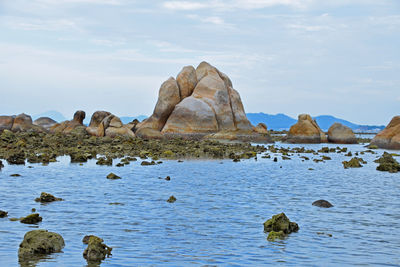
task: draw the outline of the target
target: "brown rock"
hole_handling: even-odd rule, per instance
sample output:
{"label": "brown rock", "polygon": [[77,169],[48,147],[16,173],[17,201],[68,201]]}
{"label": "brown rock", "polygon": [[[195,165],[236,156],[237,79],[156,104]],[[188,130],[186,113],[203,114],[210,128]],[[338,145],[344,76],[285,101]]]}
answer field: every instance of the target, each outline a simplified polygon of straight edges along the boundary
{"label": "brown rock", "polygon": [[68,134],[72,132],[75,128],[79,126],[83,126],[83,121],[85,117],[85,112],[83,111],[76,111],[74,115],[73,120],[69,121],[65,121],[61,123],[58,123],[54,125],[50,128],[50,131],[54,133],[61,133]]}
{"label": "brown rock", "polygon": [[135,137],[135,134],[127,127],[121,126],[123,127],[115,127],[109,126],[105,131],[105,136],[113,137],[120,136],[131,137]]}
{"label": "brown rock", "polygon": [[388,149],[392,149],[399,150],[400,148],[400,116],[395,116],[386,127],[386,128],[377,134],[372,140],[370,145],[374,145],[380,148]]}
{"label": "brown rock", "polygon": [[135,133],[135,135],[143,139],[162,139],[164,138],[160,131],[149,128],[143,127],[145,128],[139,128]]}
{"label": "brown rock", "polygon": [[355,144],[357,143],[357,139],[355,135],[351,129],[350,128],[339,123],[335,123],[329,128],[328,133],[328,141],[332,143],[345,144]]}
{"label": "brown rock", "polygon": [[102,132],[100,129],[100,133],[99,135],[99,130],[98,128],[101,123],[104,119],[106,117],[110,115],[111,115],[111,113],[106,111],[98,111],[94,112],[91,118],[90,124],[89,125],[86,129],[86,130],[90,135],[95,136],[104,136],[104,128]]}
{"label": "brown rock", "polygon": [[14,122],[15,116],[0,116],[0,132],[4,130],[11,130],[12,127]]}
{"label": "brown rock", "polygon": [[12,125],[11,131],[16,132],[18,132],[32,130],[39,132],[43,132],[45,131],[43,127],[35,125],[33,125],[31,116],[23,113],[18,115],[17,115],[14,120],[13,127]]}
{"label": "brown rock", "polygon": [[193,66],[185,66],[177,76],[176,80],[178,84],[180,90],[180,94],[181,100],[191,95],[197,83],[197,78],[196,71]]}
{"label": "brown rock", "polygon": [[32,123],[35,125],[40,126],[48,130],[54,125],[57,123],[56,121],[48,117],[41,117],[37,119]]}
{"label": "brown rock", "polygon": [[296,124],[292,125],[286,137],[286,142],[291,143],[316,143],[327,142],[327,138],[325,134],[319,127],[317,123],[312,119],[310,115],[306,114],[300,114],[298,117],[298,121]]}
{"label": "brown rock", "polygon": [[268,134],[268,130],[266,125],[263,123],[259,123],[255,128],[254,126],[254,131],[261,134]]}

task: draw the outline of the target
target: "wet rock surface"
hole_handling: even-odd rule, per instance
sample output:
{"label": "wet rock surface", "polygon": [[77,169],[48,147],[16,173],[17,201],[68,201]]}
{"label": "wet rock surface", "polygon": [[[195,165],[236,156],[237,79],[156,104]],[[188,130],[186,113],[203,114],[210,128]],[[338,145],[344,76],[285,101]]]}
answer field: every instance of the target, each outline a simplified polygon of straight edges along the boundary
{"label": "wet rock surface", "polygon": [[112,180],[120,179],[122,178],[117,175],[113,173],[109,173],[111,174],[108,174],[106,178]]}
{"label": "wet rock surface", "polygon": [[103,243],[105,241],[104,240],[96,236],[92,235],[88,236],[85,236],[83,240],[84,243],[88,244],[87,248],[85,249],[83,253],[83,257],[88,261],[88,263],[94,262],[98,263],[105,259],[107,257],[111,256],[112,254],[111,255],[112,248]]}
{"label": "wet rock surface", "polygon": [[25,261],[37,255],[44,255],[56,252],[60,252],[65,245],[64,240],[60,234],[52,232],[48,232],[47,230],[33,230],[25,234],[24,238],[19,247],[18,256],[20,261]]}
{"label": "wet rock surface", "polygon": [[395,116],[386,127],[386,128],[377,134],[372,140],[370,144],[371,146],[375,146],[380,148],[389,149],[400,149],[400,116]]}
{"label": "wet rock surface", "polygon": [[264,223],[264,232],[268,232],[269,234],[267,238],[269,241],[273,241],[278,238],[280,239],[284,238],[289,234],[293,232],[298,232],[299,228],[298,224],[294,222],[291,222],[284,212],[279,214],[275,215],[270,219],[265,222]]}
{"label": "wet rock surface", "polygon": [[361,163],[365,164],[366,163],[363,159],[356,157],[352,158],[352,159],[348,161],[344,161],[342,162],[343,166],[345,169],[352,168],[359,168],[363,166]]}

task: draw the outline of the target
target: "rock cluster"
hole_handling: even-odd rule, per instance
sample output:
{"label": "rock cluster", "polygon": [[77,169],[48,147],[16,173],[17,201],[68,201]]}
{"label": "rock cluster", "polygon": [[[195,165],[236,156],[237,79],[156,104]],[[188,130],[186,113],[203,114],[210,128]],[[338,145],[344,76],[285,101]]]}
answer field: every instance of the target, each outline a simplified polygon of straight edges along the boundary
{"label": "rock cluster", "polygon": [[375,160],[376,163],[380,163],[379,164],[376,169],[380,171],[387,171],[391,173],[395,173],[400,172],[400,164],[394,159],[392,155],[386,152],[384,152],[384,154],[379,159]]}
{"label": "rock cluster", "polygon": [[262,135],[255,131],[246,116],[243,105],[238,92],[233,88],[232,83],[228,76],[206,62],[202,62],[196,69],[190,65],[183,68],[176,78],[171,77],[160,86],[159,95],[153,114],[147,119],[137,125],[136,135],[145,138],[159,138],[168,137],[201,138],[207,136],[212,139],[226,139],[269,142],[270,138],[266,135]]}
{"label": "rock cluster", "polygon": [[389,149],[393,149],[400,150],[400,116],[396,116],[395,115],[385,129],[380,132],[375,136],[371,142],[371,146],[376,146],[380,148]]}
{"label": "rock cluster", "polygon": [[328,141],[326,134],[322,131],[318,125],[315,120],[313,120],[309,114],[300,114],[298,117],[298,121],[296,124],[292,125],[286,137],[285,136],[285,141],[289,143],[324,143]]}
{"label": "rock cluster", "polygon": [[278,238],[278,239],[282,239],[292,232],[296,232],[300,229],[299,228],[298,224],[294,222],[291,222],[287,216],[283,213],[282,213],[275,215],[270,219],[265,222],[264,223],[264,232],[269,232],[269,234],[267,238],[269,241],[273,241]]}
{"label": "rock cluster", "polygon": [[83,121],[85,118],[86,113],[80,110],[75,112],[73,119],[69,121],[65,121],[60,123],[55,124],[51,127],[50,128],[50,132],[55,133],[63,133],[65,134],[72,133],[74,130],[77,131],[84,129]]}
{"label": "rock cluster", "polygon": [[357,143],[357,139],[354,133],[350,128],[339,123],[334,123],[328,130],[328,140],[330,143],[345,144],[355,144]]}
{"label": "rock cluster", "polygon": [[65,245],[64,240],[60,234],[52,232],[48,232],[47,230],[34,230],[26,233],[23,240],[19,246],[18,255],[20,261],[28,260],[30,258],[36,255],[42,255],[49,254],[55,252],[60,252]]}
{"label": "rock cluster", "polygon": [[90,135],[100,137],[108,136],[110,137],[121,136],[136,137],[132,130],[136,124],[132,123],[125,126],[121,121],[120,118],[106,111],[95,111],[92,116],[90,123],[86,130]]}
{"label": "rock cluster", "polygon": [[0,116],[0,132],[7,130],[14,132],[31,131],[42,132],[46,132],[45,128],[42,127],[33,123],[32,120],[31,116],[23,113],[16,116]]}

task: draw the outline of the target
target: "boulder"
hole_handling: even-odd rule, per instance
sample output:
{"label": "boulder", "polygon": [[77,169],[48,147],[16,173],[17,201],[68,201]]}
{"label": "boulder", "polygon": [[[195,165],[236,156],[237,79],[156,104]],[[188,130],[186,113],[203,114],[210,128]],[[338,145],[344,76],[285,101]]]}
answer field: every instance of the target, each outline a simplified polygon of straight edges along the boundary
{"label": "boulder", "polygon": [[386,152],[384,152],[384,154],[378,159],[373,162],[379,163],[379,164],[376,169],[380,171],[387,171],[391,173],[395,173],[400,172],[400,164],[394,159],[392,155]]}
{"label": "boulder", "polygon": [[13,125],[11,129],[11,131],[16,132],[20,132],[24,131],[33,130],[39,132],[45,132],[44,128],[33,124],[31,116],[23,113],[18,115],[17,115],[14,120]]}
{"label": "boulder", "polygon": [[400,116],[395,116],[386,127],[386,128],[377,134],[372,140],[370,145],[372,146],[376,146],[380,148],[389,149],[400,150]]}
{"label": "boulder", "polygon": [[60,234],[52,232],[48,232],[47,230],[34,230],[26,233],[23,240],[20,245],[18,252],[18,256],[20,260],[26,260],[36,255],[44,255],[56,252],[60,252],[65,245],[64,240]]}
{"label": "boulder", "polygon": [[197,83],[197,78],[196,71],[193,66],[185,66],[177,76],[176,80],[179,87],[181,100],[192,95],[194,89]]}
{"label": "boulder", "polygon": [[86,130],[90,135],[95,136],[104,136],[104,132],[103,135],[102,135],[98,133],[98,127],[107,116],[111,115],[111,113],[106,111],[98,111],[94,112],[91,118],[90,124],[89,125],[86,129]]}
{"label": "boulder", "polygon": [[48,193],[44,192],[42,192],[40,196],[41,197],[36,198],[35,201],[38,202],[44,203],[48,203],[56,201],[60,201],[64,200],[62,198],[58,198]]}
{"label": "boulder", "polygon": [[325,208],[329,208],[334,206],[329,202],[325,200],[318,200],[316,201],[315,201],[311,204],[314,206]]}
{"label": "boulder", "polygon": [[289,234],[293,232],[298,232],[299,228],[298,224],[294,222],[291,222],[287,216],[283,213],[282,213],[275,215],[270,219],[265,222],[264,223],[264,232],[269,232],[269,234],[267,238],[269,241],[273,241],[277,238],[281,239],[285,237]]}
{"label": "boulder", "polygon": [[118,136],[135,137],[135,135],[132,130],[128,127],[124,126],[120,118],[106,111],[97,111],[93,113],[89,127],[86,128],[87,133],[93,136],[103,137],[105,136],[114,137]]}
{"label": "boulder", "polygon": [[15,119],[15,116],[0,116],[0,132],[2,132],[4,130],[11,130],[12,127]]}
{"label": "boulder", "polygon": [[68,134],[72,132],[76,127],[83,126],[83,121],[85,117],[85,112],[83,111],[76,111],[74,115],[73,120],[69,121],[65,121],[61,123],[58,123],[54,125],[50,128],[50,132],[57,133],[61,133]]}
{"label": "boulder", "polygon": [[255,128],[254,126],[254,131],[261,134],[268,134],[268,130],[266,125],[263,123],[259,123]]}
{"label": "boulder", "polygon": [[1,210],[0,211],[0,218],[4,218],[8,216],[8,212]]}
{"label": "boulder", "polygon": [[306,114],[300,114],[298,117],[298,122],[291,126],[287,135],[284,140],[289,143],[322,143],[327,142],[327,138],[325,133],[321,130],[316,121],[312,119],[310,115]]}
{"label": "boulder", "polygon": [[38,223],[42,221],[42,217],[40,217],[38,213],[35,213],[31,214],[27,216],[20,219],[20,222],[26,224],[34,224]]}
{"label": "boulder", "polygon": [[48,117],[41,117],[37,119],[32,123],[35,125],[40,126],[46,129],[47,130],[48,130],[54,125],[58,123],[54,120]]}
{"label": "boulder", "polygon": [[105,259],[106,256],[110,256],[111,254],[112,248],[109,247],[103,243],[103,239],[93,235],[90,235],[86,241],[88,245],[86,249],[85,249],[83,253],[83,257],[89,262],[100,262],[100,261]]}
{"label": "boulder", "polygon": [[164,137],[161,133],[160,131],[151,128],[147,128],[146,127],[142,128],[139,128],[135,133],[136,136],[141,138],[144,139],[163,139]]}
{"label": "boulder", "polygon": [[328,133],[328,141],[332,143],[345,144],[355,144],[357,143],[357,139],[354,133],[350,128],[339,123],[335,123],[329,128]]}

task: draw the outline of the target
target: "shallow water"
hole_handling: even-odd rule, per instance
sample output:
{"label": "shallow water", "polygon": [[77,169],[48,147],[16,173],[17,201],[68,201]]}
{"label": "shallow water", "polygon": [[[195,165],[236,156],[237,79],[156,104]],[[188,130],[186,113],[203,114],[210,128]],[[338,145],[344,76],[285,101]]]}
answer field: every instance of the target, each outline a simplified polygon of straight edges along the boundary
{"label": "shallow water", "polygon": [[[31,208],[36,208],[44,220],[37,225],[28,225],[10,221],[6,218],[0,220],[0,266],[18,266],[17,249],[26,232],[38,228],[60,233],[64,237],[66,245],[62,253],[56,253],[38,262],[36,266],[87,266],[82,254],[85,246],[81,241],[85,234],[94,234],[102,237],[107,245],[113,247],[113,256],[103,261],[101,266],[142,266],[227,265],[231,266],[272,264],[288,266],[309,265],[316,266],[375,265],[400,266],[400,173],[393,174],[375,171],[377,164],[372,162],[384,150],[374,150],[379,153],[360,155],[369,162],[360,169],[343,169],[341,162],[350,159],[342,154],[328,153],[332,159],[322,163],[301,160],[297,155],[291,156],[292,160],[282,160],[278,155],[278,162],[260,157],[235,163],[230,160],[204,160],[166,161],[162,164],[153,166],[140,166],[140,160],[124,167],[97,166],[93,160],[83,165],[69,163],[69,157],[60,157],[59,162],[44,166],[37,164],[28,164],[24,166],[5,166],[0,173],[0,209],[9,211],[9,217],[19,217],[29,215]],[[283,212],[300,226],[299,232],[290,234],[287,239],[275,242],[267,242],[262,223],[273,215]],[[34,202],[43,190],[66,200],[45,205]],[[315,207],[310,204],[317,199],[328,199],[335,207],[328,209]],[[121,180],[109,180],[105,178],[111,171],[121,176]],[[360,145],[346,145],[353,152],[366,150]],[[336,147],[336,145],[314,144],[305,147],[318,149],[324,146]],[[178,199],[174,204],[165,202],[172,194]],[[321,155],[304,154],[311,158],[321,158]],[[22,177],[9,177],[14,173],[20,173]],[[125,205],[108,205],[116,201]],[[167,175],[171,176],[171,181],[163,180]],[[300,146],[283,144],[284,147]]]}

